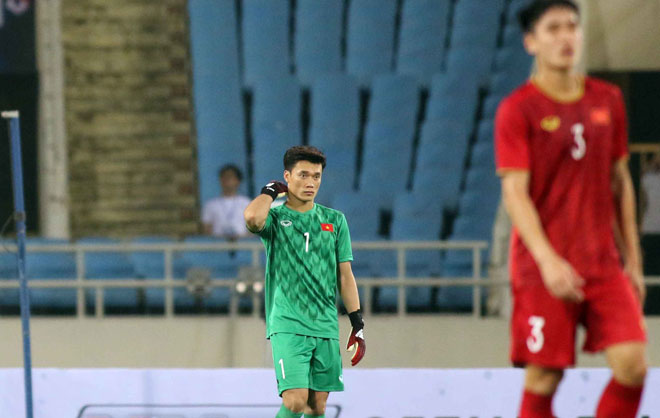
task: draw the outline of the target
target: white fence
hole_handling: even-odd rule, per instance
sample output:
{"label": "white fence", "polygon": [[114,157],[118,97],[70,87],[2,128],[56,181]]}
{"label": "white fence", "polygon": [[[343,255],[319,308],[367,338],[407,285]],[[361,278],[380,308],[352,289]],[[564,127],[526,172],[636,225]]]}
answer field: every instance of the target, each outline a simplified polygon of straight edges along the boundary
{"label": "white fence", "polygon": [[[171,317],[175,314],[173,289],[189,287],[187,280],[174,279],[173,266],[175,256],[188,251],[250,251],[252,255],[252,267],[261,267],[261,254],[264,250],[262,243],[254,242],[215,243],[111,244],[32,244],[27,246],[27,252],[52,253],[71,253],[75,255],[76,276],[68,280],[31,278],[28,285],[32,289],[77,289],[76,313],[80,317],[85,316],[85,289],[95,289],[95,315],[102,318],[105,314],[104,303],[104,290],[122,288],[137,289],[156,288],[165,289],[164,316]],[[487,287],[508,286],[508,281],[482,277],[482,251],[489,245],[484,241],[393,241],[361,242],[353,242],[353,250],[367,250],[396,251],[397,265],[397,277],[357,277],[358,286],[364,289],[364,310],[368,314],[371,307],[371,289],[386,286],[399,287],[397,309],[399,315],[406,315],[406,298],[403,289],[416,286],[427,287],[467,286],[473,287],[472,316],[481,317],[483,288]],[[111,252],[130,253],[145,252],[149,253],[162,252],[164,256],[164,277],[160,280],[127,279],[123,278],[111,279],[86,279],[85,268],[85,254],[100,252]],[[418,277],[412,278],[406,276],[406,254],[408,250],[445,251],[470,251],[472,255],[472,275],[468,277]],[[211,288],[224,287],[233,290],[230,305],[230,314],[235,315],[237,311],[239,292],[235,290],[240,281],[237,277],[233,279],[212,279],[206,285]],[[253,292],[253,315],[259,315],[262,299],[260,291]],[[20,287],[17,280],[0,280],[0,290]],[[646,281],[648,285],[660,285],[660,277],[648,277]],[[255,289],[263,288],[262,278],[246,284],[252,288],[255,283],[261,285]],[[7,250],[16,250],[15,245],[7,246]]]}

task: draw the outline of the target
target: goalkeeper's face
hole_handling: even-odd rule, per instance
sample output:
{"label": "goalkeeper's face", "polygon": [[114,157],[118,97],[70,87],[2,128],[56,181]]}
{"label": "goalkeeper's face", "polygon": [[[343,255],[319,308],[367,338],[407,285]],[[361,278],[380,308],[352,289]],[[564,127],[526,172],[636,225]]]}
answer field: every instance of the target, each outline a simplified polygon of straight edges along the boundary
{"label": "goalkeeper's face", "polygon": [[313,201],[320,187],[322,175],[322,165],[313,163],[306,161],[299,161],[294,166],[291,171],[285,170],[284,177],[288,185],[288,194],[304,202]]}

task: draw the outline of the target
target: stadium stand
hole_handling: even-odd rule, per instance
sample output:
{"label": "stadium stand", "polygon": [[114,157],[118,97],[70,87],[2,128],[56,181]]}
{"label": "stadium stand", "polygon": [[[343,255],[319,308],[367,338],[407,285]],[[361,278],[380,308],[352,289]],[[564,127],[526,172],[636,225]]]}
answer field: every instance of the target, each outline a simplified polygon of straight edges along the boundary
{"label": "stadium stand", "polygon": [[[14,243],[7,240],[0,240],[0,247],[3,251],[0,251],[0,280],[7,281],[16,280],[18,276],[16,261],[16,255],[14,252],[6,251],[5,248],[9,245]],[[3,289],[0,293],[0,308],[3,313],[16,313],[19,305],[19,293],[18,289]]]}
{"label": "stadium stand", "polygon": [[295,78],[287,76],[270,80],[262,80],[258,82],[255,88],[252,122],[253,130],[252,154],[253,160],[253,177],[255,186],[260,187],[275,178],[281,180],[283,171],[281,158],[288,147],[301,144],[301,93],[299,84]]}
{"label": "stadium stand", "polygon": [[320,76],[313,82],[311,98],[311,120],[309,140],[309,144],[323,150],[327,157],[329,164],[325,170],[320,191],[316,201],[322,204],[329,204],[335,194],[343,190],[352,190],[355,180],[357,167],[358,139],[360,127],[359,114],[359,91],[357,81],[351,76],[344,74],[330,74]]}
{"label": "stadium stand", "polygon": [[343,68],[341,45],[342,41],[342,21],[344,4],[342,0],[300,0],[297,4],[296,14],[295,45],[295,67],[296,73],[301,83],[306,86],[311,85],[317,77],[326,74],[340,72]]}
{"label": "stadium stand", "polygon": [[440,119],[436,120],[427,120],[423,126],[418,149],[415,173],[413,179],[413,190],[417,193],[427,193],[447,210],[452,211],[456,209],[457,199],[460,189],[463,170],[468,149],[469,134],[468,127],[464,124],[451,119]]}
{"label": "stadium stand", "polygon": [[287,76],[290,72],[289,24],[290,12],[288,0],[242,0],[242,35],[243,69],[244,83],[249,86],[254,86],[258,83],[263,81]]}
{"label": "stadium stand", "polygon": [[[183,252],[174,259],[174,279],[179,280],[190,279],[191,275],[199,274],[202,284],[208,279],[230,279],[238,277],[239,266],[251,264],[250,252],[240,251],[234,253],[225,251],[220,252],[204,250],[191,250]],[[201,292],[201,286],[198,293],[185,288],[177,288],[174,292],[175,310],[185,312],[198,308],[206,312],[228,311],[230,301],[231,289],[227,287],[212,287],[208,293]],[[227,242],[215,237],[198,236],[185,238],[183,242],[191,244],[205,244]]]}
{"label": "stadium stand", "polygon": [[[149,252],[137,251],[129,254],[130,259],[134,267],[136,278],[147,280],[163,280],[165,276],[165,254],[161,251]],[[153,310],[161,312],[164,306],[165,289],[155,289],[145,288],[143,299],[137,302],[148,311]],[[134,239],[132,242],[136,244],[167,244],[176,242],[173,238],[160,236],[146,236]]]}
{"label": "stadium stand", "polygon": [[[197,0],[188,2],[193,77],[200,203],[218,195],[217,168],[224,163],[236,163],[246,174],[243,193],[251,183],[256,187],[282,174],[281,156],[287,147],[305,142],[323,149],[329,160],[318,201],[345,212],[354,241],[451,239],[489,240],[500,188],[493,171],[492,140],[493,119],[500,100],[528,76],[532,61],[521,46],[521,34],[515,23],[515,13],[527,0],[491,0],[486,8],[481,0],[297,0]],[[85,256],[87,279],[132,277],[154,280],[164,277],[162,253],[123,254],[110,252]],[[407,276],[471,276],[471,256],[468,251],[438,252],[409,251]],[[215,278],[235,277],[240,266],[251,263],[248,255],[187,251],[175,256],[174,274],[181,281],[192,267],[206,268]],[[409,290],[405,298],[411,310],[466,308],[472,304],[471,289],[433,289],[422,287]],[[162,311],[164,290],[115,289],[103,292],[107,309]],[[353,268],[358,277],[396,277],[393,252],[356,250]],[[227,311],[230,289],[214,289],[211,295],[195,297],[182,287],[174,291],[177,311]],[[49,261],[50,254],[30,254],[30,276],[56,277],[72,275],[72,259],[68,256]],[[45,290],[33,295],[37,306],[70,308],[76,291],[62,290],[61,297]],[[374,297],[376,308],[385,311],[396,309],[396,289],[381,289]],[[0,252],[0,278],[15,278],[13,255]],[[4,290],[0,298],[3,307],[17,306],[18,291]],[[172,240],[160,237],[143,237],[133,242],[166,243]],[[216,241],[205,237],[184,239],[190,244]],[[88,309],[94,308],[94,290],[86,291]],[[91,244],[113,242],[107,239],[78,241]],[[422,214],[420,207],[433,208]]]}
{"label": "stadium stand", "polygon": [[[76,266],[74,254],[68,252],[26,252],[26,275],[28,279],[55,280],[72,279],[76,277]],[[73,313],[75,308],[77,291],[73,289],[30,289],[30,301],[33,311],[37,313]],[[53,245],[67,245],[69,240],[32,237],[26,240],[26,245],[40,244]]]}
{"label": "stadium stand", "polygon": [[[127,254],[122,252],[105,251],[86,253],[84,259],[84,277],[91,280],[102,279],[130,279],[136,276],[132,264]],[[107,289],[103,291],[103,303],[106,311],[113,312],[117,312],[134,309],[137,305],[138,293],[136,289]],[[78,240],[79,244],[100,245],[118,245],[120,241],[105,237],[89,237]],[[85,293],[87,309],[92,312],[96,307],[97,290],[86,290]]]}
{"label": "stadium stand", "polygon": [[369,113],[363,145],[363,154],[362,169],[360,177],[360,190],[382,195],[381,203],[386,209],[390,209],[393,203],[392,193],[405,191],[407,186],[413,149],[413,139],[415,133],[419,99],[419,88],[415,79],[407,76],[393,75],[383,75],[375,78],[372,96],[369,107]]}
{"label": "stadium stand", "polygon": [[[398,195],[394,203],[393,216],[390,239],[400,241],[435,241],[440,239],[442,223],[442,206],[429,192],[421,193],[406,193]],[[440,263],[441,255],[438,251],[422,250],[412,250],[406,252],[406,269],[405,273],[407,277],[427,277],[440,275]],[[423,310],[431,307],[432,288],[428,287],[414,287],[406,289],[406,304],[410,311]],[[385,311],[395,311],[397,307],[398,289],[394,287],[381,287],[377,293],[375,309]],[[376,271],[378,275],[385,277],[397,277],[397,255],[381,251],[377,256]]]}
{"label": "stadium stand", "polygon": [[347,51],[346,64],[347,72],[358,77],[361,83],[368,84],[372,76],[379,74],[391,72],[394,51],[395,25],[397,4],[396,0],[355,0],[350,2],[349,10],[347,36]]}
{"label": "stadium stand", "polygon": [[[230,163],[236,164],[247,174],[247,152],[245,139],[244,116],[240,88],[240,74],[235,4],[234,0],[196,0],[188,3],[189,11],[195,118],[197,142],[200,201],[203,203],[219,194],[217,171],[220,166]],[[247,182],[243,182],[241,192],[246,193]]]}
{"label": "stadium stand", "polygon": [[403,4],[397,54],[396,67],[396,73],[416,76],[419,82],[425,85],[429,83],[432,75],[441,72],[443,68],[446,40],[448,35],[451,6],[451,0],[406,0]]}

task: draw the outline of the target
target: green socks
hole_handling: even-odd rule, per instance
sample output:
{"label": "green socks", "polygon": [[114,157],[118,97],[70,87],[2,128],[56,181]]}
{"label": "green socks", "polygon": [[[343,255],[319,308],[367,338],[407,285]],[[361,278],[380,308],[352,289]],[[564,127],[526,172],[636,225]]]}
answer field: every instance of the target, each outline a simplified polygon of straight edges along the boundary
{"label": "green socks", "polygon": [[301,413],[295,413],[291,411],[282,404],[282,405],[278,413],[275,418],[301,418],[303,414]]}
{"label": "green socks", "polygon": [[[276,417],[274,418],[303,418],[303,414],[301,413],[296,413],[292,412],[287,408],[283,405],[282,405]],[[304,418],[325,418],[325,415],[314,415],[306,414],[305,413]]]}

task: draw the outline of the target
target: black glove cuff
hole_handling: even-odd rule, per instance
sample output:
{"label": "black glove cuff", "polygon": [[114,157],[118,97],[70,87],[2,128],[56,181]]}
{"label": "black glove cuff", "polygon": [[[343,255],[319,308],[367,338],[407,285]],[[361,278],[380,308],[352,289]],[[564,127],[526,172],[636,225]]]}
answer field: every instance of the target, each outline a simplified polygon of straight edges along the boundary
{"label": "black glove cuff", "polygon": [[363,329],[364,327],[364,323],[361,312],[359,309],[355,311],[350,313],[349,314],[349,318],[353,329],[358,330]]}
{"label": "black glove cuff", "polygon": [[277,198],[278,194],[275,188],[275,185],[269,186],[267,185],[262,188],[260,194],[265,194],[269,196],[274,200]]}

